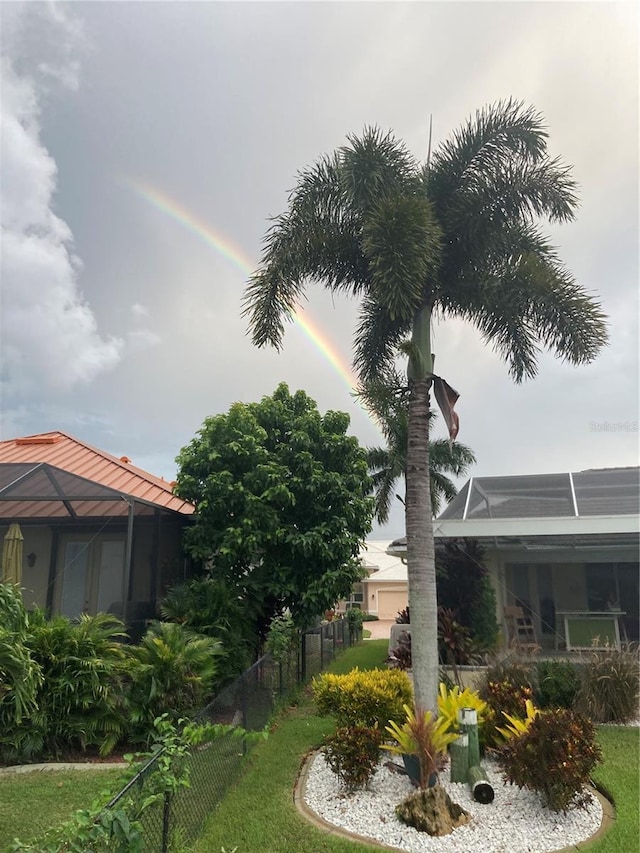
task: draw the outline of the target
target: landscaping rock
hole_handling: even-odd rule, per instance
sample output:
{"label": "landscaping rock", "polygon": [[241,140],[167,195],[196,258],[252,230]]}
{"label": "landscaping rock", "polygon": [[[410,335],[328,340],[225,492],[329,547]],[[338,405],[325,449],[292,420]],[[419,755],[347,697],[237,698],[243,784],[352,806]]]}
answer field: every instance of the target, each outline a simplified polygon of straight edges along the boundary
{"label": "landscaping rock", "polygon": [[396,815],[404,823],[428,834],[434,836],[442,836],[451,833],[454,828],[467,824],[471,817],[462,807],[452,801],[449,795],[441,785],[412,793],[401,803],[396,808]]}

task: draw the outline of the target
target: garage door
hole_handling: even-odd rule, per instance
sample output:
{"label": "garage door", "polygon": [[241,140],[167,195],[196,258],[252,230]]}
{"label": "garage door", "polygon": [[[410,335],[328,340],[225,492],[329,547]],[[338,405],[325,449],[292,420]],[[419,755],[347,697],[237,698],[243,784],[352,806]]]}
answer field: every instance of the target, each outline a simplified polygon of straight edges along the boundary
{"label": "garage door", "polygon": [[408,599],[408,594],[406,590],[378,590],[378,615],[379,619],[395,619],[399,611],[407,607]]}

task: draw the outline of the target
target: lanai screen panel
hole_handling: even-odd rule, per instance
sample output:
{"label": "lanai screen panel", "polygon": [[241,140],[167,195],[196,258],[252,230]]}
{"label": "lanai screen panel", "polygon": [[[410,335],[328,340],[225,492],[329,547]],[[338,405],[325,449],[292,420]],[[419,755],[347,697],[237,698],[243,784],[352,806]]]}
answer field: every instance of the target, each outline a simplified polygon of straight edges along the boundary
{"label": "lanai screen panel", "polygon": [[580,472],[573,474],[573,479],[579,516],[587,516],[640,514],[640,488],[637,468],[627,468],[625,469],[604,469]]}
{"label": "lanai screen panel", "polygon": [[445,509],[438,517],[444,519],[462,519],[464,516],[464,512],[469,486],[469,482],[467,482],[450,504]]}
{"label": "lanai screen panel", "polygon": [[535,518],[568,517],[575,516],[575,512],[569,474],[544,474],[500,477],[474,478],[465,518],[470,519],[493,518]]}

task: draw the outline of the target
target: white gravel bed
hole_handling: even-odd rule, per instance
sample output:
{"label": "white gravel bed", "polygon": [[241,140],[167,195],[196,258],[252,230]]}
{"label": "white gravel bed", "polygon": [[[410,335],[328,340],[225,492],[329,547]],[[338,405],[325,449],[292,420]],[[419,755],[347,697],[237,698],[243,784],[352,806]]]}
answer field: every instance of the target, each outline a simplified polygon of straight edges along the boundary
{"label": "white gravel bed", "polygon": [[346,795],[340,787],[337,777],[327,765],[321,753],[312,758],[308,771],[304,799],[309,808],[327,822],[343,829],[410,853],[471,853],[549,853],[585,840],[599,829],[602,818],[602,807],[596,796],[586,810],[574,809],[565,814],[553,812],[543,806],[539,795],[504,783],[496,765],[485,759],[482,764],[496,793],[493,803],[484,806],[473,800],[468,785],[449,782],[447,769],[440,774],[440,782],[454,801],[471,814],[471,822],[442,837],[433,837],[405,825],[396,818],[394,809],[413,789],[407,777],[391,772],[382,764],[371,781],[369,789]]}

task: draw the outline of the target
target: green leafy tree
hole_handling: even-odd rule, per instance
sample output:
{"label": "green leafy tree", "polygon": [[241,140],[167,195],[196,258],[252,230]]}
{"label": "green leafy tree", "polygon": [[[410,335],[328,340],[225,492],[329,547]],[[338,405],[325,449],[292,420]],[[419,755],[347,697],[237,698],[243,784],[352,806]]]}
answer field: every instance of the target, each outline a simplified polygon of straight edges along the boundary
{"label": "green leafy tree", "polygon": [[300,173],[286,212],[277,218],[268,232],[261,266],[251,279],[245,294],[245,309],[255,345],[282,345],[284,322],[294,312],[309,281],[320,282],[331,291],[360,298],[360,319],[354,339],[355,363],[361,382],[375,379],[393,366],[400,351],[408,357],[409,409],[407,435],[406,523],[409,595],[414,643],[413,671],[417,706],[435,709],[438,683],[437,604],[429,468],[429,393],[435,381],[431,329],[433,316],[467,319],[505,360],[516,382],[536,376],[538,357],[542,346],[573,365],[585,364],[594,359],[607,337],[604,316],[597,301],[575,282],[536,223],[541,217],[558,223],[573,220],[577,206],[576,187],[567,167],[547,154],[547,133],[539,113],[511,99],[480,110],[438,148],[424,165],[416,161],[402,142],[374,127],[348,139],[348,144]]}
{"label": "green leafy tree", "polygon": [[252,404],[235,403],[227,414],[207,418],[197,436],[178,456],[177,494],[197,505],[196,524],[186,532],[186,547],[193,556],[210,564],[211,575],[224,581],[246,605],[260,636],[264,637],[271,620],[288,608],[297,626],[303,627],[350,593],[353,584],[363,576],[358,557],[360,545],[371,528],[373,508],[365,453],[355,437],[347,435],[349,415],[331,410],[322,417],[313,401],[301,390],[292,395],[285,384],[280,384],[274,394]]}
{"label": "green leafy tree", "polygon": [[[408,422],[408,389],[397,371],[391,368],[382,378],[363,383],[359,388],[358,396],[376,419],[388,446],[369,448],[367,452],[369,468],[373,483],[376,503],[376,520],[384,525],[388,520],[392,502],[399,479],[406,477]],[[449,503],[457,494],[457,488],[448,475],[462,477],[476,460],[472,450],[465,445],[441,438],[429,441],[429,457],[431,488],[431,504],[433,516],[437,516],[443,501]],[[430,411],[430,422],[435,416],[435,412]]]}

